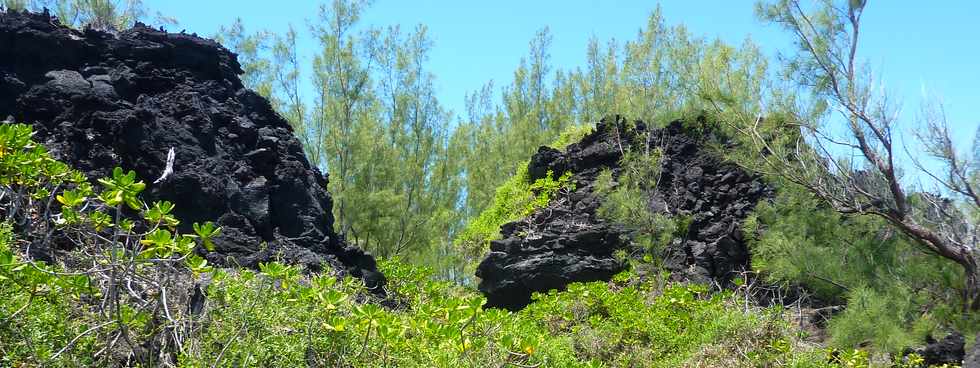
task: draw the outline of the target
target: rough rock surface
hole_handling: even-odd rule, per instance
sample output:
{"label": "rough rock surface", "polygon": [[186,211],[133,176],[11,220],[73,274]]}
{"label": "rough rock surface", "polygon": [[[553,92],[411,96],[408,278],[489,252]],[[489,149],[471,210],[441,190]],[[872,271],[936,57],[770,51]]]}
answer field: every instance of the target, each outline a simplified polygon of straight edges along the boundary
{"label": "rough rock surface", "polygon": [[[664,128],[648,130],[644,123],[637,121],[632,129],[619,117],[598,124],[595,131],[562,151],[543,146],[531,159],[528,172],[532,179],[543,178],[550,169],[556,175],[571,170],[576,188],[575,192],[557,195],[548,206],[521,220],[503,225],[501,240],[491,242],[491,251],[478,267],[479,288],[488,298],[487,306],[516,310],[528,305],[532,293],[564,288],[568,283],[607,280],[626,267],[614,254],[617,250],[630,248],[629,234],[621,227],[607,222],[595,215],[602,199],[593,191],[596,178],[603,169],[609,169],[617,176],[623,151],[633,147],[643,147],[649,143],[658,146],[663,150],[661,179],[651,194],[650,210],[691,218],[686,235],[673,241],[664,254],[665,263],[677,278],[725,284],[739,271],[749,267],[749,253],[740,231],[741,223],[759,200],[771,194],[771,188],[756,177],[731,164],[721,162],[706,149],[707,142],[724,143],[708,129],[691,129],[678,120]],[[705,121],[700,121],[694,126],[706,126]]]}
{"label": "rough rock surface", "polygon": [[910,353],[916,353],[922,357],[924,366],[939,366],[945,364],[953,364],[958,365],[963,364],[964,367],[969,367],[964,360],[965,355],[965,338],[961,333],[954,331],[942,339],[937,341],[932,336],[927,336],[926,341],[926,346],[916,349],[909,349],[905,351],[906,355]]}
{"label": "rough rock surface", "polygon": [[978,333],[974,341],[974,343],[969,353],[964,359],[962,367],[965,368],[980,368],[980,333]]}
{"label": "rough rock surface", "polygon": [[[207,260],[215,264],[253,266],[276,258],[318,269],[325,264],[376,285],[384,281],[370,254],[349,245],[332,231],[332,202],[327,190],[327,177],[311,166],[287,122],[275,113],[268,101],[244,87],[238,76],[242,71],[235,55],[215,42],[192,35],[169,33],[139,25],[115,35],[94,30],[76,31],[60,25],[47,14],[0,13],[0,120],[9,116],[15,121],[34,124],[36,137],[58,157],[94,178],[105,177],[116,166],[134,170],[148,185],[143,199],[173,201],[185,232],[193,222],[215,221],[224,228]],[[174,148],[176,157],[172,176],[157,184],[149,184],[164,172],[169,149]]]}

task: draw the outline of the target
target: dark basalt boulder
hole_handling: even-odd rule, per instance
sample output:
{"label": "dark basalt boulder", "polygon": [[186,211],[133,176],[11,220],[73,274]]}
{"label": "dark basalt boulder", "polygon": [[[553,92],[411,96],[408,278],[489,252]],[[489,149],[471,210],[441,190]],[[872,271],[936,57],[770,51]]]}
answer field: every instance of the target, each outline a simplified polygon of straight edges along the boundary
{"label": "dark basalt boulder", "polygon": [[956,365],[963,364],[964,368],[969,367],[969,359],[964,360],[966,355],[965,348],[965,337],[957,331],[953,331],[941,340],[936,340],[931,336],[926,337],[926,346],[914,349],[907,349],[904,353],[904,355],[915,353],[923,358],[923,366],[933,367],[948,364],[952,364]]}
{"label": "dark basalt boulder", "polygon": [[[224,228],[216,242],[216,250],[205,255],[212,264],[254,267],[259,263],[279,259],[318,270],[324,265],[365,280],[372,287],[384,282],[370,254],[351,246],[333,231],[332,202],[327,190],[327,178],[308,162],[290,125],[275,113],[268,101],[244,87],[238,76],[243,72],[234,54],[215,42],[195,35],[169,33],[138,24],[132,29],[113,34],[93,30],[77,31],[63,26],[47,14],[0,13],[0,113],[0,119],[10,116],[13,121],[33,124],[37,138],[57,156],[93,178],[108,176],[115,166],[134,170],[148,185],[143,199],[174,201],[183,232],[189,232],[193,222],[214,221]],[[163,174],[170,148],[176,152],[172,175],[158,183],[151,183]]]}
{"label": "dark basalt boulder", "polygon": [[642,121],[629,125],[621,117],[600,122],[594,131],[562,152],[550,147],[542,147],[530,160],[528,171],[532,180],[544,177],[551,170],[555,176],[571,171],[576,191],[556,196],[548,206],[536,211],[527,218],[502,226],[502,240],[490,242],[491,251],[478,267],[476,275],[480,278],[479,290],[488,298],[487,306],[518,310],[530,303],[532,293],[564,289],[569,283],[608,280],[627,266],[615,256],[617,250],[632,251],[629,233],[622,227],[599,218],[596,213],[603,200],[594,191],[595,180],[604,169],[610,169],[615,178],[619,176],[619,163],[625,150],[653,145],[662,148],[662,174],[651,194],[650,211],[687,217],[691,221],[684,236],[674,240],[663,255],[666,265],[677,279],[728,284],[737,272],[749,269],[749,252],[740,230],[741,224],[759,200],[772,195],[772,189],[759,178],[719,159],[707,149],[707,145],[725,143],[702,118],[692,124],[676,121],[661,129],[649,129]]}

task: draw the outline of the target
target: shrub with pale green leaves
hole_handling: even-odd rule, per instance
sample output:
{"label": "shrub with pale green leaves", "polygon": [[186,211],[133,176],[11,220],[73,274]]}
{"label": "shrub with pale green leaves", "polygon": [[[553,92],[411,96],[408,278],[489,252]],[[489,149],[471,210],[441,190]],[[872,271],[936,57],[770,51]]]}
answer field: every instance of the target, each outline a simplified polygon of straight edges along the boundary
{"label": "shrub with pale green leaves", "polygon": [[536,302],[518,313],[480,307],[486,300],[476,292],[447,282],[434,281],[430,271],[404,265],[397,260],[380,262],[380,267],[390,280],[389,291],[402,305],[389,309],[360,302],[368,297],[359,280],[347,279],[340,281],[329,275],[304,276],[293,266],[265,264],[262,272],[221,270],[214,271],[207,292],[210,300],[201,334],[188,341],[179,362],[188,366],[459,367],[518,366],[562,367],[655,367],[704,366],[713,362],[735,362],[734,366],[779,366],[824,367],[825,352],[802,346],[777,311],[743,310],[737,296],[731,293],[710,294],[705,286],[675,285],[662,288],[664,280],[656,279],[640,282],[630,273],[620,274],[613,283],[598,282],[570,285],[568,292],[535,295]]}
{"label": "shrub with pale green leaves", "polygon": [[500,227],[508,222],[515,221],[530,215],[536,209],[546,207],[554,195],[561,190],[572,191],[571,172],[562,173],[556,180],[554,172],[548,171],[547,177],[531,181],[528,173],[527,162],[523,162],[517,169],[517,173],[497,189],[494,199],[490,206],[469,222],[454,242],[458,250],[471,259],[475,259],[485,254],[488,250],[490,240],[500,239]]}
{"label": "shrub with pale green leaves", "polygon": [[[221,232],[212,224],[193,224],[197,235],[179,234],[176,230],[179,221],[170,214],[175,205],[165,201],[147,204],[139,198],[146,186],[133,171],[113,170],[111,177],[98,179],[99,189],[94,186],[79,172],[52,158],[44,147],[31,140],[32,130],[29,125],[0,123],[0,222],[4,223],[3,246],[0,252],[0,310],[6,312],[0,326],[0,362],[17,365],[66,366],[104,365],[124,361],[145,365],[166,364],[183,337],[186,294],[195,274],[211,270],[204,259],[194,254],[195,248],[210,248],[210,239]],[[33,259],[28,249],[55,255],[59,264],[49,264]],[[11,228],[21,235],[11,236]],[[52,241],[61,238],[59,247]]]}

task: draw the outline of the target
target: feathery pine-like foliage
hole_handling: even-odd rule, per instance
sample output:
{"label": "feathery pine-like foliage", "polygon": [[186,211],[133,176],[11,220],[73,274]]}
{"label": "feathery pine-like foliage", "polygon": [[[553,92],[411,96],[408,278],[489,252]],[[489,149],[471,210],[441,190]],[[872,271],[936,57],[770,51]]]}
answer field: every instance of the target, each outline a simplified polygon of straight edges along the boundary
{"label": "feathery pine-like foliage", "polygon": [[620,175],[615,178],[611,170],[606,169],[601,172],[595,183],[596,192],[602,197],[602,203],[598,210],[598,215],[605,220],[624,225],[631,233],[632,240],[644,254],[642,256],[643,260],[653,261],[662,254],[663,249],[676,237],[682,236],[687,229],[686,223],[682,217],[675,218],[667,214],[650,212],[650,195],[659,182],[661,166],[660,161],[661,153],[657,147],[650,152],[635,150],[628,151],[620,161]]}
{"label": "feathery pine-like foliage", "polygon": [[245,71],[244,82],[272,100],[277,110],[293,124],[313,161],[330,173],[338,231],[365,248],[382,255],[400,255],[411,261],[429,264],[456,275],[463,260],[455,259],[449,243],[496,198],[498,188],[514,174],[514,163],[526,160],[539,146],[550,143],[570,128],[584,126],[615,113],[650,122],[668,121],[686,111],[698,111],[715,102],[705,97],[722,87],[739,90],[738,97],[753,96],[760,87],[765,61],[751,41],[738,48],[693,37],[682,26],[668,27],[657,9],[635,39],[622,45],[591,40],[586,49],[588,62],[583,69],[557,70],[550,61],[551,34],[545,27],[530,41],[528,56],[519,63],[512,81],[498,90],[490,83],[466,98],[466,110],[451,130],[448,116],[432,93],[431,77],[424,65],[431,44],[422,26],[405,37],[397,28],[375,29],[357,25],[366,2],[339,0],[323,6],[313,32],[321,47],[313,63],[311,79],[315,96],[304,96],[299,91],[300,77],[294,31],[278,36],[265,33],[248,34],[239,22],[222,32],[234,50],[240,53]]}
{"label": "feathery pine-like foliage", "polygon": [[[913,154],[905,147],[911,164],[902,164],[902,151],[896,148],[896,138],[901,142],[901,107],[886,90],[877,86],[879,77],[863,58],[862,19],[866,10],[867,1],[825,1],[810,3],[797,0],[759,2],[756,10],[763,21],[776,25],[790,33],[797,49],[793,55],[785,55],[782,76],[793,84],[784,88],[771,88],[763,98],[770,107],[761,115],[737,104],[744,99],[735,98],[732,105],[724,97],[738,97],[738,93],[721,93],[717,99],[728,111],[728,122],[742,140],[749,157],[741,163],[745,166],[803,187],[831,208],[843,214],[873,216],[884,221],[891,228],[902,233],[925,252],[936,254],[963,268],[964,280],[961,290],[961,308],[980,312],[980,252],[976,214],[980,206],[977,158],[961,152],[953,143],[952,134],[941,104],[926,102],[922,108],[922,130],[914,134],[921,154]],[[929,179],[930,190],[912,184],[903,173]],[[924,165],[926,159],[933,160],[932,165]]]}
{"label": "feathery pine-like foliage", "polygon": [[803,189],[790,183],[783,183],[774,201],[761,203],[745,224],[745,233],[749,235],[754,269],[771,281],[791,285],[803,285],[818,300],[845,307],[844,312],[830,318],[828,328],[831,344],[843,348],[869,343],[882,350],[895,352],[923,341],[926,334],[942,336],[941,330],[954,328],[970,335],[980,321],[980,315],[962,312],[958,307],[958,290],[963,288],[964,279],[962,270],[937,256],[923,251],[905,236],[879,219],[868,217],[848,217],[835,212]]}
{"label": "feathery pine-like foliage", "polygon": [[279,36],[263,33],[248,34],[240,22],[222,31],[220,37],[229,41],[232,48],[241,54],[245,71],[244,82],[271,100],[274,106],[294,127],[313,163],[330,174],[329,189],[334,196],[337,231],[354,243],[384,257],[399,255],[414,262],[437,265],[441,268],[451,268],[453,257],[446,247],[462,220],[456,210],[463,188],[459,182],[461,157],[453,151],[448,128],[450,115],[434,97],[433,77],[425,65],[432,43],[423,25],[406,33],[398,27],[360,29],[358,23],[366,1],[335,1],[322,6],[310,32],[320,48],[311,64],[314,97],[308,100],[299,94],[302,67],[298,62],[295,31]]}
{"label": "feathery pine-like foliage", "polygon": [[[484,299],[478,293],[447,282],[432,281],[431,273],[390,261],[381,262],[396,308],[376,306],[360,282],[352,279],[339,280],[330,274],[304,275],[298,267],[274,263],[261,264],[259,271],[209,268],[191,254],[189,246],[208,248],[208,238],[220,231],[209,224],[194,226],[197,237],[168,233],[180,220],[168,215],[173,206],[162,202],[148,206],[138,199],[143,183],[119,170],[99,183],[106,188],[97,195],[89,193],[84,178],[48,156],[44,148],[30,141],[30,127],[5,123],[0,126],[0,169],[4,202],[0,238],[0,361],[5,365],[67,367],[120,365],[201,367],[208,366],[482,367],[500,365],[583,367],[662,367],[711,365],[722,362],[743,366],[826,367],[824,352],[800,345],[774,311],[746,310],[736,293],[710,294],[697,285],[667,285],[665,275],[620,274],[610,283],[573,284],[567,292],[536,296],[537,302],[521,313],[481,309]],[[70,264],[49,266],[26,256],[22,237],[25,217],[37,228],[50,218],[55,230],[79,242]],[[118,215],[122,209],[137,211],[151,228],[145,233],[133,233],[133,222]],[[46,198],[62,204],[60,213],[37,212]],[[188,294],[194,279],[208,281],[197,285],[206,302]],[[116,208],[114,218],[96,214]],[[541,190],[558,190],[554,179]]]}

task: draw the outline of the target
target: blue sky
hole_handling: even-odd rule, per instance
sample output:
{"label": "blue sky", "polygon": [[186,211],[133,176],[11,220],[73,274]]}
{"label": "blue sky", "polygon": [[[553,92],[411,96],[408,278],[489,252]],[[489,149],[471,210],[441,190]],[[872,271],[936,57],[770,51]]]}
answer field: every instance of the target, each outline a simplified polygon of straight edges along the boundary
{"label": "blue sky", "polygon": [[[435,43],[428,68],[435,74],[439,100],[453,111],[462,112],[464,95],[493,79],[498,87],[509,82],[520,59],[527,52],[528,42],[538,29],[548,25],[553,36],[551,55],[554,68],[569,69],[584,65],[588,38],[632,40],[658,2],[653,1],[544,0],[446,1],[411,1],[378,0],[363,14],[362,25],[381,26],[399,24],[408,29],[419,23],[426,24]],[[963,146],[969,143],[980,121],[980,29],[977,22],[980,2],[961,0],[930,2],[900,0],[870,1],[866,11],[863,27],[863,54],[883,75],[885,87],[902,98],[904,123],[912,124],[923,89],[943,99],[958,142]],[[316,14],[318,1],[144,0],[150,9],[175,18],[181,23],[174,28],[209,36],[239,16],[250,30],[264,29],[282,33],[290,23],[302,31]],[[792,50],[789,38],[780,30],[757,21],[753,12],[753,0],[715,0],[688,1],[673,0],[660,2],[667,24],[684,23],[692,34],[738,43],[751,36],[769,56]],[[315,48],[310,40],[301,40],[301,48],[309,55]]]}

